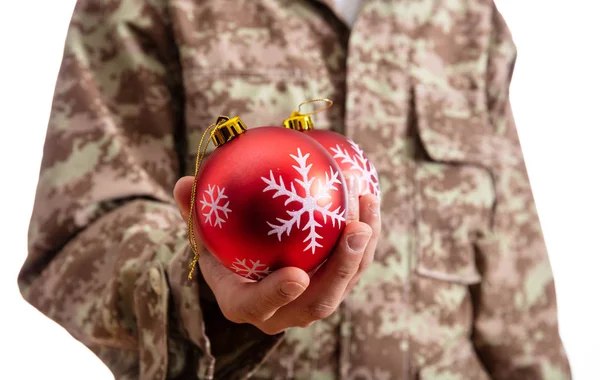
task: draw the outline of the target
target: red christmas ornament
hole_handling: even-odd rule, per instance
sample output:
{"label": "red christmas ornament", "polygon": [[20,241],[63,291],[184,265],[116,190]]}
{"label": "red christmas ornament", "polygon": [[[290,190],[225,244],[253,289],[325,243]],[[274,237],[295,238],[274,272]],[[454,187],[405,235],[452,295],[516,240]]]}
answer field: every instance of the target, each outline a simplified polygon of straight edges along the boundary
{"label": "red christmas ornament", "polygon": [[[330,99],[316,99],[304,102],[300,104],[298,111],[293,112],[290,117],[283,122],[284,126],[289,129],[300,131],[314,139],[322,145],[334,158],[342,171],[352,173],[359,178],[359,195],[372,194],[380,198],[380,189],[377,171],[374,166],[365,155],[361,148],[355,142],[340,134],[329,130],[316,130],[310,115],[323,111],[330,107],[333,103]],[[305,114],[300,113],[300,109],[304,104],[316,101],[325,101],[329,105],[325,108],[311,113]]]}
{"label": "red christmas ornament", "polygon": [[260,127],[247,130],[242,121],[237,117],[230,119],[221,116],[210,134],[216,149],[197,170],[192,203],[195,212],[189,223],[190,241],[194,247],[192,226],[195,225],[204,245],[222,264],[237,274],[255,280],[259,280],[274,270],[288,266],[294,266],[309,272],[322,263],[332,251],[344,227],[347,203],[346,186],[341,172],[335,160],[315,141],[307,136],[279,127]]}

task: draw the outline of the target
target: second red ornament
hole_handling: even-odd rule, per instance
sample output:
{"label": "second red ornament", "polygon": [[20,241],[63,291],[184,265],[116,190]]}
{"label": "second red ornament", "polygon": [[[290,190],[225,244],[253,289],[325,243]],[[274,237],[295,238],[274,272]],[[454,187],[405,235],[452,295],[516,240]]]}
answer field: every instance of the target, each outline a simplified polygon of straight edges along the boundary
{"label": "second red ornament", "polygon": [[[348,172],[357,176],[359,180],[359,195],[372,194],[379,198],[380,196],[380,188],[378,174],[375,167],[367,157],[357,143],[339,133],[327,130],[323,130],[315,129],[311,115],[324,111],[334,104],[330,99],[320,98],[306,101],[300,104],[297,111],[293,112],[290,117],[282,122],[285,128],[302,132],[315,140],[323,146],[333,157],[343,172]],[[309,103],[315,102],[325,102],[329,105],[322,109],[308,113],[301,113],[301,107]]]}

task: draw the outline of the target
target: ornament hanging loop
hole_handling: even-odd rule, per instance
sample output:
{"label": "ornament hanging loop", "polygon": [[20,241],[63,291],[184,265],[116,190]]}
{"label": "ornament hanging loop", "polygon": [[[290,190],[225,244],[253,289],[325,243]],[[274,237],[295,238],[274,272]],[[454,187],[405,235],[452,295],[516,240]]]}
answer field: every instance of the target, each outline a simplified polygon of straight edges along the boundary
{"label": "ornament hanging loop", "polygon": [[[318,113],[323,112],[330,108],[333,104],[332,100],[325,98],[318,98],[316,99],[307,100],[299,104],[297,111],[292,112],[289,118],[285,119],[283,123],[283,126],[289,129],[300,131],[306,131],[314,129],[314,125],[311,116]],[[326,106],[308,113],[301,113],[302,106],[312,103],[316,103],[317,102],[323,102],[327,103]]]}
{"label": "ornament hanging loop", "polygon": [[190,209],[187,223],[188,229],[188,240],[192,249],[194,256],[189,265],[190,271],[187,279],[192,280],[194,271],[199,258],[198,247],[194,232],[194,224],[193,226],[194,218],[193,213],[197,190],[197,180],[198,172],[207,150],[210,139],[205,139],[207,134],[212,131],[216,127],[223,122],[223,119],[228,120],[226,117],[218,117],[217,122],[208,126],[205,130],[198,145],[193,183],[190,200]]}
{"label": "ornament hanging loop", "polygon": [[[329,99],[325,98],[317,98],[315,99],[307,100],[299,104],[297,113],[300,115],[308,116],[323,112],[330,108],[333,104],[333,101]],[[312,103],[316,103],[317,102],[323,102],[328,103],[324,107],[313,111],[308,113],[302,113],[301,110],[302,106]]]}

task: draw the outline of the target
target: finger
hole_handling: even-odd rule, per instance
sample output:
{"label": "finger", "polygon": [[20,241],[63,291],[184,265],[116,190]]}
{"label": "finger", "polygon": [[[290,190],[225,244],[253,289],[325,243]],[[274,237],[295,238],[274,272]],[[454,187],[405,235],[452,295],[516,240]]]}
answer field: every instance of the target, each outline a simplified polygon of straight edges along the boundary
{"label": "finger", "polygon": [[365,270],[370,266],[373,261],[381,230],[380,203],[378,198],[371,194],[361,196],[360,203],[360,221],[369,225],[371,228],[372,233],[369,241],[365,249],[365,252],[356,274],[349,284],[347,288],[344,296],[357,284]]}
{"label": "finger", "polygon": [[358,178],[354,175],[349,173],[345,174],[345,178],[347,189],[347,206],[346,223],[348,223],[359,220],[359,189]]}
{"label": "finger", "polygon": [[[305,291],[310,282],[308,274],[299,268],[292,267],[282,268],[270,274],[258,283],[244,278],[230,271],[221,264],[220,274],[212,274],[205,264],[200,266],[207,277],[207,282],[213,282],[211,286],[221,310],[226,318],[235,323],[248,323],[257,325],[265,321],[275,314],[279,308],[293,301]],[[224,270],[230,273],[222,272]]]}
{"label": "finger", "polygon": [[190,208],[190,203],[192,188],[194,180],[194,176],[187,176],[179,179],[175,185],[173,192],[174,198],[179,208],[182,218],[187,221],[189,216]]}
{"label": "finger", "polygon": [[[347,191],[347,204],[346,223],[359,220],[359,187],[358,178],[354,174],[350,173],[344,173]],[[311,277],[326,263],[324,262],[309,272],[309,276]]]}
{"label": "finger", "polygon": [[308,288],[310,281],[308,274],[299,268],[293,267],[287,267],[278,270],[265,277],[262,281],[244,284],[239,290],[229,286],[229,294],[225,298],[233,313],[232,317],[242,323],[250,323],[257,326],[270,318],[282,307],[297,299]]}
{"label": "finger", "polygon": [[332,314],[339,305],[348,283],[355,275],[362,259],[364,251],[371,235],[371,229],[367,224],[355,221],[347,225],[337,247],[320,270],[311,278],[311,286],[295,301],[283,307],[271,319],[277,323],[289,326],[305,326],[313,321],[325,318]]}

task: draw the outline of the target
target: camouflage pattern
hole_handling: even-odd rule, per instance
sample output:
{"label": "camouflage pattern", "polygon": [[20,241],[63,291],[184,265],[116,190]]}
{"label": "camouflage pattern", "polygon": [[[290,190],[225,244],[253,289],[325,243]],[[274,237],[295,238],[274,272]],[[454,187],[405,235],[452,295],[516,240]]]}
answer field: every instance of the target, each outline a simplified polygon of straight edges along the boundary
{"label": "camouflage pattern", "polygon": [[[352,28],[343,22],[332,1],[250,0],[79,0],[71,22],[53,104],[29,236],[29,254],[18,280],[24,298],[97,354],[119,379],[540,379],[570,379],[570,368],[558,331],[554,282],[507,95],[517,52],[506,25],[492,0],[366,0]],[[193,173],[196,148],[203,129],[220,114],[241,116],[249,126],[279,125],[302,100],[327,96],[336,102],[332,109],[315,117],[317,127],[342,132],[360,144],[378,169],[382,188],[383,231],[373,264],[334,315],[313,325],[270,336],[249,325],[236,325],[224,318],[203,279],[187,281],[187,265],[192,255],[171,190],[179,177]]]}

